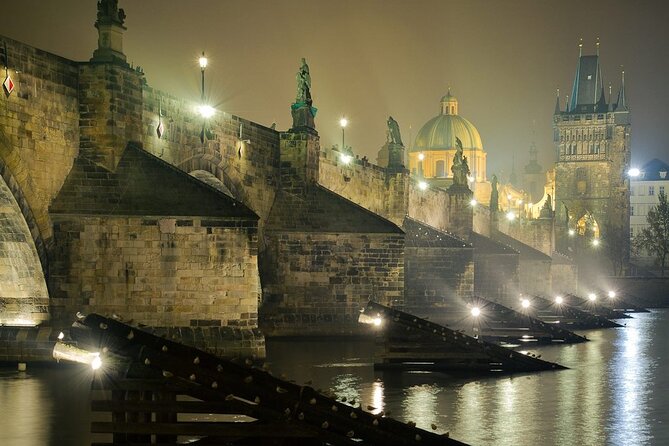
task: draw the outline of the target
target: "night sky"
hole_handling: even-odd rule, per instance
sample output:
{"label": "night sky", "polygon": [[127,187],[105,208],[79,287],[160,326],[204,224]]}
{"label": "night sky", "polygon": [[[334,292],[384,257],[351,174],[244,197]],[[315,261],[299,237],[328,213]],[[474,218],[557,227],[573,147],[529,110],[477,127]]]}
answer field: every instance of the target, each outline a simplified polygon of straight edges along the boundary
{"label": "night sky", "polygon": [[[142,67],[151,86],[194,101],[199,98],[197,55],[204,50],[211,60],[207,73],[207,93],[219,109],[266,125],[276,122],[279,130],[291,126],[289,106],[295,97],[295,74],[302,56],[310,63],[314,104],[319,110],[316,123],[324,147],[340,142],[339,116],[346,114],[350,121],[345,137],[356,153],[375,160],[378,149],[385,141],[386,118],[390,114],[399,122],[405,146],[425,122],[439,112],[439,100],[449,86],[459,100],[460,114],[477,125],[488,153],[488,176],[496,172],[505,177],[511,169],[511,153],[515,153],[517,171],[525,164],[534,132],[541,163],[546,168],[554,159],[551,125],[557,87],[563,95],[570,92],[577,60],[579,36],[584,39],[584,54],[595,53],[595,39],[600,36],[604,83],[612,82],[615,96],[620,83],[620,65],[625,66],[627,95],[633,118],[633,164],[638,165],[657,156],[669,162],[669,5],[662,1],[559,1],[517,0],[403,1],[325,0],[319,1],[119,0],[127,15],[124,48],[129,61]],[[97,44],[95,0],[1,0],[0,33],[70,59],[88,61]]]}

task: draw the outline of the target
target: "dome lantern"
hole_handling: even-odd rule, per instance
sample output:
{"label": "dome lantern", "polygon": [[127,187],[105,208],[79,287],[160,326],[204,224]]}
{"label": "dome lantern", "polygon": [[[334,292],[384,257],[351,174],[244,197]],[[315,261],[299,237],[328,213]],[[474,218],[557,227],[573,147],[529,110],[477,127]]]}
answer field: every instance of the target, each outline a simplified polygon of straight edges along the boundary
{"label": "dome lantern", "polygon": [[448,93],[442,97],[441,102],[441,115],[458,115],[458,103],[457,98],[452,95],[449,87]]}

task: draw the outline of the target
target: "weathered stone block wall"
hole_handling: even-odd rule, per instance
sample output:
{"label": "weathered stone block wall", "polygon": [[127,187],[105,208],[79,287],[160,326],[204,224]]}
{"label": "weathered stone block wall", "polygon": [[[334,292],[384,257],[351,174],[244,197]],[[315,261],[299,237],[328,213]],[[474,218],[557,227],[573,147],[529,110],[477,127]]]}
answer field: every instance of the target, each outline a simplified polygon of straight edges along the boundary
{"label": "weathered stone block wall", "polygon": [[306,188],[318,183],[319,171],[318,164],[320,148],[319,139],[310,133],[300,132],[285,132],[280,134],[281,185],[282,190],[288,193],[302,195],[306,193]]}
{"label": "weathered stone block wall", "polygon": [[48,319],[48,293],[41,263],[26,222],[16,201],[5,181],[0,176],[0,325],[33,324],[38,324]]}
{"label": "weathered stone block wall", "polygon": [[470,204],[471,196],[452,194],[442,188],[429,188],[425,190],[421,190],[417,182],[412,181],[409,190],[407,214],[408,216],[438,229],[451,232],[466,239],[472,231],[473,211]]}
{"label": "weathered stone block wall", "polygon": [[[204,144],[199,140],[204,120],[196,112],[196,103],[176,98],[166,93],[145,86],[143,90],[142,141],[145,150],[188,173],[198,170],[205,170],[216,176],[232,193],[235,198],[249,207],[261,217],[260,229],[268,217],[279,181],[279,133],[274,130],[227,113],[220,112],[206,122],[207,137]],[[160,139],[157,134],[158,123],[163,122],[164,132]]]}
{"label": "weathered stone block wall", "polygon": [[520,292],[519,275],[519,256],[516,254],[486,254],[479,252],[475,248],[474,253],[475,275],[474,290],[475,294],[501,303],[507,305],[516,304]]}
{"label": "weathered stone block wall", "polygon": [[474,264],[472,248],[450,248],[406,247],[405,252],[405,307],[409,312],[413,309],[424,312],[431,309],[451,307],[461,299],[470,299],[474,292]]}
{"label": "weathered stone block wall", "polygon": [[354,334],[362,332],[363,328],[357,322],[360,309],[371,299],[386,305],[399,306],[403,305],[404,269],[403,251],[404,247],[403,234],[271,232],[268,236],[269,241],[267,253],[274,268],[274,276],[269,278],[264,285],[264,302],[261,311],[261,327],[267,335]]}
{"label": "weathered stone block wall", "polygon": [[260,289],[257,266],[256,221],[232,221],[216,218],[165,218],[109,216],[82,216],[59,214],[54,216],[55,228],[55,244],[50,279],[54,314],[71,318],[77,311],[119,315],[154,327],[169,326],[218,326],[255,327],[257,323],[257,309]]}
{"label": "weathered stone block wall", "polygon": [[525,259],[521,256],[519,260],[519,278],[520,290],[522,293],[536,295],[549,295],[551,291],[551,263],[549,259],[544,261],[533,259]]}
{"label": "weathered stone block wall", "polygon": [[578,290],[578,272],[576,264],[572,264],[553,262],[551,265],[551,290],[552,294],[565,293],[577,294]]}
{"label": "weathered stone block wall", "polygon": [[81,64],[79,72],[79,122],[81,155],[95,163],[109,170],[114,171],[129,141],[141,142],[142,90],[143,76],[136,71],[127,67],[111,64]]}
{"label": "weathered stone block wall", "polygon": [[491,219],[491,212],[489,207],[478,205],[473,208],[473,215],[472,230],[477,233],[490,237],[493,231]]}
{"label": "weathered stone block wall", "polygon": [[498,224],[499,231],[545,254],[551,256],[555,248],[553,226],[553,219],[515,220],[511,222],[505,218],[501,218]]}
{"label": "weathered stone block wall", "polygon": [[397,225],[401,225],[407,213],[407,189],[409,184],[408,172],[389,172],[384,168],[359,159],[353,159],[347,164],[343,163],[340,157],[341,153],[335,150],[324,149],[320,151],[319,170],[319,184],[357,204],[391,221]]}
{"label": "weathered stone block wall", "polygon": [[79,68],[76,63],[5,37],[0,36],[0,41],[7,45],[9,73],[16,85],[15,91],[8,97],[3,93],[0,102],[0,172],[17,200],[28,225],[42,262],[46,266],[47,258],[45,245],[52,236],[52,230],[48,207],[62,185],[78,152],[79,144],[78,76]]}

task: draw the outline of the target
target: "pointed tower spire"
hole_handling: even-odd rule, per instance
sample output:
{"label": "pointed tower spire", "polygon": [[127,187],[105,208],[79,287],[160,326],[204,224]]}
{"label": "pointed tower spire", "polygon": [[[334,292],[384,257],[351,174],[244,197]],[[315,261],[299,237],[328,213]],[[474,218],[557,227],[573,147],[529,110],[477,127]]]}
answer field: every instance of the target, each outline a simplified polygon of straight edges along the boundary
{"label": "pointed tower spire", "polygon": [[569,106],[569,95],[566,95],[565,104],[565,112],[569,112],[570,111]]}
{"label": "pointed tower spire", "polygon": [[624,68],[621,72],[621,87],[618,96],[618,100],[616,106],[616,111],[629,111],[626,101],[625,86],[625,73]]}
{"label": "pointed tower spire", "polygon": [[581,38],[579,38],[579,57],[583,56],[582,55],[583,41],[583,39]]}
{"label": "pointed tower spire", "polygon": [[555,109],[554,114],[556,114],[556,115],[561,113],[560,104],[560,91],[558,87],[557,90]]}
{"label": "pointed tower spire", "polygon": [[596,39],[596,55],[599,56],[600,52],[600,39],[598,36]]}

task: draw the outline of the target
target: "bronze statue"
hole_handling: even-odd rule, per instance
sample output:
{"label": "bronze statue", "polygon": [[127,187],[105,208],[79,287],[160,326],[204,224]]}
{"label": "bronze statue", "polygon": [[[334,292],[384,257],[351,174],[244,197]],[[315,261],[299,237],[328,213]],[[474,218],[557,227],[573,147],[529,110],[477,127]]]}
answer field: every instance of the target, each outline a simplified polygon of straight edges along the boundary
{"label": "bronze statue", "polygon": [[392,144],[403,145],[401,138],[399,126],[396,120],[395,121],[391,115],[387,120],[388,132],[388,142]]}
{"label": "bronze statue", "polygon": [[296,76],[297,82],[297,90],[296,103],[304,103],[311,104],[311,95],[310,91],[311,85],[311,80],[309,68],[304,57],[300,60],[302,64]]}
{"label": "bronze statue", "polygon": [[540,218],[551,218],[552,216],[552,198],[550,194],[547,194],[547,198],[544,203],[541,210],[540,211]]}
{"label": "bronze statue", "polygon": [[97,18],[98,22],[103,23],[116,23],[120,25],[123,25],[126,16],[124,10],[118,8],[118,0],[100,0],[97,4],[98,13],[97,14]]}
{"label": "bronze statue", "polygon": [[491,181],[491,186],[490,207],[491,211],[496,212],[499,210],[499,202],[498,181],[497,176],[493,174]]}
{"label": "bronze statue", "polygon": [[451,168],[453,175],[453,185],[458,186],[462,186],[467,187],[467,177],[470,173],[466,156],[463,156],[463,149],[461,140],[456,136],[456,150]]}

